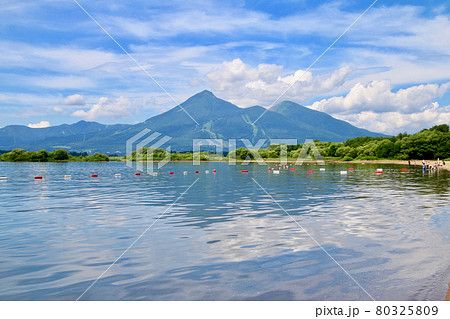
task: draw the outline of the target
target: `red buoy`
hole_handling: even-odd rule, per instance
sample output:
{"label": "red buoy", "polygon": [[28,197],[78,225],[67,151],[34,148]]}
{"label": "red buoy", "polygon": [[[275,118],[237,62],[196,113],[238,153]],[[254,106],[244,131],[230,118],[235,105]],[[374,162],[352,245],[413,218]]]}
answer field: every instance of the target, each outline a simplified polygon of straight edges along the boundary
{"label": "red buoy", "polygon": [[34,179],[37,180],[37,179],[41,180],[44,178],[41,176],[35,176]]}
{"label": "red buoy", "polygon": [[269,170],[271,170],[270,166],[268,169]]}
{"label": "red buoy", "polygon": [[295,171],[295,168],[290,168],[291,171]]}
{"label": "red buoy", "polygon": [[404,168],[402,168],[402,171],[408,171],[408,169]]}
{"label": "red buoy", "polygon": [[215,170],[214,168],[213,173],[216,173],[216,169]]}
{"label": "red buoy", "polygon": [[142,174],[138,173],[133,174],[136,176],[140,176]]}
{"label": "red buoy", "polygon": [[195,171],[196,174],[200,172],[199,171]]}
{"label": "red buoy", "polygon": [[376,174],[382,174],[384,172],[380,171],[375,171]]}
{"label": "red buoy", "polygon": [[242,173],[248,173],[248,170],[242,170]]}
{"label": "red buoy", "polygon": [[354,171],[356,169],[352,168],[347,169],[350,171]]}
{"label": "red buoy", "polygon": [[173,172],[169,172],[170,175],[173,175],[175,173]]}
{"label": "red buoy", "polygon": [[92,178],[96,178],[99,176],[96,174],[92,174],[91,176]]}
{"label": "red buoy", "polygon": [[312,171],[307,171],[308,174],[312,174],[314,172]]}

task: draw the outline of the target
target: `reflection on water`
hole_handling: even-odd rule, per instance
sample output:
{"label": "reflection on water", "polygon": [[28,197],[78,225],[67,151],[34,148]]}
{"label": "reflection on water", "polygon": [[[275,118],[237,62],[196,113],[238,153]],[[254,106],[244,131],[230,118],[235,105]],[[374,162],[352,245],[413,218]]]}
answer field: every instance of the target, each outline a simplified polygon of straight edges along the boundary
{"label": "reflection on water", "polygon": [[[280,175],[271,174],[265,166],[250,165],[248,174],[241,173],[242,167],[218,163],[204,163],[199,167],[184,163],[171,163],[156,177],[144,175],[137,177],[122,163],[0,163],[0,176],[9,176],[8,182],[0,182],[0,300],[74,300],[150,225],[161,215],[198,176],[198,181],[84,296],[82,300],[369,300],[368,296],[296,225],[252,179],[256,180],[377,300],[443,299],[449,276],[450,256],[448,231],[450,224],[449,171],[425,173],[419,168],[411,168],[406,172],[401,172],[401,166],[383,165],[384,173],[377,177],[374,165],[353,165],[355,171],[341,176],[338,171],[348,169],[349,165],[327,165],[325,171],[319,171],[318,166],[300,166],[294,171],[282,171]],[[44,175],[44,181],[33,181],[34,175]],[[72,180],[63,180],[63,175],[72,175]],[[89,178],[94,173],[99,175],[98,179]],[[218,173],[204,173],[215,168]],[[115,173],[123,174],[121,178],[114,178]],[[311,168],[315,174],[305,174]],[[181,173],[186,170],[190,173],[186,176]]]}

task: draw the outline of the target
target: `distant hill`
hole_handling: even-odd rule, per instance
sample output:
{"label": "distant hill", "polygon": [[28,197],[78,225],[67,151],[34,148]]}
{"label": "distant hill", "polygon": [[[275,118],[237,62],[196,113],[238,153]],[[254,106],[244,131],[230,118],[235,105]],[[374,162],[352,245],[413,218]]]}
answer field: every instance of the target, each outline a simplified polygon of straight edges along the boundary
{"label": "distant hill", "polygon": [[47,128],[30,128],[26,126],[16,125],[6,126],[0,130],[0,149],[8,149],[21,148],[32,151],[43,149],[51,150],[57,148],[64,148],[70,151],[80,151],[125,154],[125,141],[146,128],[171,137],[171,141],[163,146],[171,145],[172,150],[183,151],[192,149],[192,140],[204,138],[239,139],[249,139],[254,145],[259,139],[292,138],[297,138],[300,143],[309,138],[324,141],[340,142],[352,138],[363,136],[370,136],[375,137],[384,135],[358,128],[344,121],[338,120],[325,113],[313,110],[292,102],[282,102],[269,111],[252,126],[252,122],[258,118],[265,109],[259,106],[255,106],[248,108],[241,108],[231,103],[218,98],[211,92],[205,90],[193,96],[180,105],[193,116],[200,125],[196,125],[192,119],[178,106],[168,111],[134,125],[119,124],[115,125],[105,125],[94,122],[81,121],[71,125],[66,124]]}

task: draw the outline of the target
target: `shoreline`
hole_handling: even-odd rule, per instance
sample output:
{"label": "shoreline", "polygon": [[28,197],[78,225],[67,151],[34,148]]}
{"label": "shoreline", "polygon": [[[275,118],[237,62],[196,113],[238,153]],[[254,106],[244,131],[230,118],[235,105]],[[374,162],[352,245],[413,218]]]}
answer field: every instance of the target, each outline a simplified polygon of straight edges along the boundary
{"label": "shoreline", "polygon": [[[392,164],[396,165],[417,166],[422,166],[421,161],[417,160],[411,160],[409,165],[408,160],[388,160],[379,159],[377,160],[356,160],[352,161],[334,160],[324,160],[325,164]],[[204,161],[200,161],[200,163],[225,163],[230,162],[227,160],[208,160]],[[266,163],[280,163],[280,159],[268,159],[263,161]],[[191,160],[171,160],[170,162],[190,163],[194,162]],[[450,170],[450,165],[447,161],[446,164],[442,166],[439,166],[439,169]],[[313,164],[317,164],[317,161],[313,160],[306,160],[301,163]],[[296,159],[287,159],[287,164],[292,164],[296,162]],[[238,164],[244,162],[243,160],[236,160],[235,163]],[[247,163],[259,163],[255,160],[251,160]],[[434,161],[427,161],[432,163],[437,162],[433,160]],[[124,162],[127,160],[123,159],[120,161]],[[151,162],[149,161],[142,161],[145,162]]]}

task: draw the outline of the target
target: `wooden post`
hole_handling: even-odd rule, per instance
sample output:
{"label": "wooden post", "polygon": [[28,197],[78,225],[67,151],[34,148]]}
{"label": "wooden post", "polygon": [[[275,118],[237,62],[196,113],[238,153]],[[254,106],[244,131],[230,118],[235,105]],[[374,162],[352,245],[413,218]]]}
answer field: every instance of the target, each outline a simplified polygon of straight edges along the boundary
{"label": "wooden post", "polygon": [[449,287],[446,297],[445,301],[450,301],[450,281],[449,283]]}

